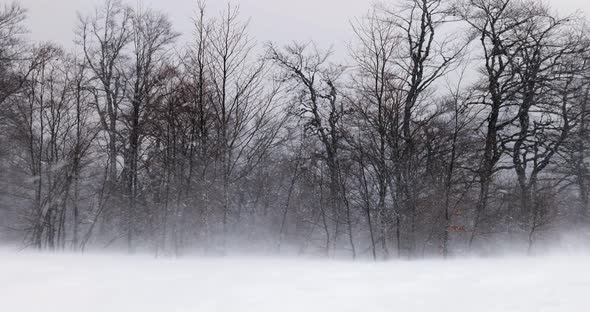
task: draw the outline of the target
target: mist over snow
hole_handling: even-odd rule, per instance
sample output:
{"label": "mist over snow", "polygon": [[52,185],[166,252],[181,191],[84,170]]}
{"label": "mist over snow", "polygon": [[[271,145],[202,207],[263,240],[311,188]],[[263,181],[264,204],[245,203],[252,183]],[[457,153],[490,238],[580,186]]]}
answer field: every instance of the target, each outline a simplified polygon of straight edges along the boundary
{"label": "mist over snow", "polygon": [[533,258],[519,257],[487,259],[396,261],[380,263],[318,260],[298,260],[263,258],[208,258],[160,259],[144,256],[86,255],[55,255],[24,252],[15,254],[2,251],[0,255],[0,294],[2,311],[19,312],[75,312],[132,311],[151,312],[161,311],[180,312],[205,311],[226,312],[243,311],[270,312],[331,311],[354,312],[358,311],[387,312],[398,310],[412,312],[450,311],[515,312],[559,311],[576,312],[587,311],[590,285],[589,256],[550,256]]}

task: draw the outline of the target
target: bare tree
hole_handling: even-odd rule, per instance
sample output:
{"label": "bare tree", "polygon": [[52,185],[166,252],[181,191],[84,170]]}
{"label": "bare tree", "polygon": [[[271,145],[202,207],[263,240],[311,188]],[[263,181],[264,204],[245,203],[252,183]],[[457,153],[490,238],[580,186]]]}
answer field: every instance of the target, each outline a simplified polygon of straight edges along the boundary
{"label": "bare tree", "polygon": [[514,64],[519,84],[517,122],[514,133],[506,140],[512,144],[509,151],[517,177],[520,190],[520,200],[521,212],[527,223],[532,222],[529,238],[529,250],[532,246],[535,225],[540,217],[536,198],[539,176],[550,163],[567,138],[577,119],[573,109],[576,85],[577,73],[584,70],[576,59],[580,56],[577,37],[568,34],[568,24],[571,19],[559,19],[550,15],[547,8],[542,6],[532,7],[527,8],[535,14],[518,27],[520,31],[515,35],[522,45]]}
{"label": "bare tree", "polygon": [[123,178],[126,184],[128,205],[126,214],[127,224],[127,242],[129,250],[133,250],[133,233],[137,230],[135,224],[136,215],[140,213],[137,209],[136,201],[140,195],[140,187],[138,179],[141,168],[140,161],[143,156],[143,150],[146,122],[148,122],[153,111],[152,106],[163,94],[166,81],[170,76],[171,67],[169,55],[171,45],[178,36],[172,29],[172,25],[165,15],[141,8],[131,16],[131,24],[132,66],[126,79],[128,85],[124,88],[128,90],[126,102],[126,108],[121,107],[121,119],[127,136],[124,140],[126,148],[124,152]]}
{"label": "bare tree", "polygon": [[[342,190],[340,153],[343,135],[342,121],[345,113],[344,101],[340,99],[337,87],[338,80],[342,73],[342,68],[330,65],[328,59],[331,53],[319,51],[315,45],[310,46],[295,44],[282,50],[278,49],[269,44],[268,51],[269,58],[283,70],[282,79],[293,84],[293,90],[297,93],[296,104],[301,105],[300,114],[306,121],[305,125],[306,129],[316,135],[322,145],[324,152],[324,159],[328,170],[329,188],[328,207],[334,220],[334,233],[333,238],[327,229],[326,233],[326,253],[329,253],[331,243],[335,244],[338,238],[341,221],[341,206],[343,202],[343,195]],[[354,258],[354,242],[350,239],[351,246]],[[326,211],[322,209],[322,218],[326,218]],[[350,225],[351,220],[347,216],[346,224]],[[349,226],[349,236],[352,235]]]}
{"label": "bare tree", "polygon": [[[391,221],[395,218],[399,220],[399,215],[392,213],[393,207],[391,201],[387,209],[387,199],[389,180],[392,172],[390,156],[394,153],[388,137],[399,129],[395,123],[395,118],[391,118],[399,108],[399,104],[396,92],[391,90],[396,87],[395,71],[397,50],[400,39],[394,25],[385,21],[382,13],[374,7],[370,14],[352,26],[357,38],[358,46],[353,47],[352,55],[357,67],[354,77],[354,91],[359,98],[352,101],[360,121],[359,128],[366,132],[355,145],[359,151],[359,160],[361,164],[361,182],[363,186],[367,217],[373,257],[376,258],[376,242],[374,230],[372,210],[376,211],[380,221],[379,229],[382,251],[386,258],[389,254],[388,246],[389,230],[394,226]],[[367,169],[371,171],[377,184],[378,197],[376,207],[372,209],[367,186],[367,178],[365,173]],[[364,159],[368,161],[369,168],[365,168]],[[399,254],[399,237],[397,237],[398,256]]]}
{"label": "bare tree", "polygon": [[95,9],[95,13],[87,17],[80,17],[79,28],[77,34],[77,42],[82,50],[88,66],[92,74],[89,85],[93,93],[95,108],[101,123],[103,132],[102,136],[106,146],[107,161],[105,165],[107,169],[105,177],[106,184],[105,193],[99,197],[105,202],[99,203],[98,207],[109,206],[111,212],[116,211],[112,208],[120,205],[120,201],[115,198],[119,176],[118,159],[120,149],[119,126],[121,105],[126,98],[125,67],[123,62],[127,59],[126,50],[132,38],[132,10],[117,0],[106,0],[103,6]]}
{"label": "bare tree", "polygon": [[212,85],[211,99],[216,125],[222,197],[221,209],[222,217],[222,249],[225,253],[227,235],[228,235],[232,202],[231,194],[236,182],[244,178],[261,160],[266,150],[273,144],[280,125],[274,115],[277,108],[272,105],[278,90],[274,85],[269,91],[265,84],[265,67],[264,60],[255,60],[253,52],[254,45],[247,32],[248,24],[241,21],[239,15],[239,8],[229,6],[213,24],[209,37],[208,68]]}
{"label": "bare tree", "polygon": [[22,54],[25,54],[23,42],[21,37],[26,32],[23,25],[26,15],[26,11],[15,3],[9,4],[5,4],[0,10],[0,108],[8,97],[15,93],[21,87],[25,77],[18,77],[14,70],[17,65],[16,62],[23,58]]}
{"label": "bare tree", "polygon": [[497,1],[477,0],[464,2],[464,7],[459,9],[459,13],[462,17],[473,29],[473,36],[479,39],[483,56],[482,82],[480,104],[484,106],[483,113],[487,115],[484,120],[484,143],[482,159],[477,169],[480,187],[478,203],[476,207],[471,238],[469,243],[471,247],[477,235],[479,228],[485,216],[490,195],[490,189],[494,175],[499,169],[497,165],[501,158],[504,150],[499,133],[512,123],[514,119],[514,114],[500,115],[503,110],[510,112],[509,108],[515,105],[514,101],[518,88],[516,84],[517,77],[511,66],[516,56],[516,51],[520,50],[522,46],[511,34],[515,32],[518,26],[526,21],[530,16],[521,11],[517,4],[510,0]]}
{"label": "bare tree", "polygon": [[397,81],[396,86],[400,91],[401,110],[399,136],[401,140],[399,161],[396,167],[398,178],[395,185],[398,201],[398,213],[406,220],[409,227],[406,248],[410,257],[414,255],[416,244],[418,187],[418,145],[420,128],[430,117],[425,106],[429,104],[424,98],[432,94],[434,84],[452,70],[462,55],[466,47],[466,40],[453,33],[444,30],[444,26],[454,21],[451,8],[447,2],[438,0],[408,0],[403,3],[399,9],[384,9],[387,13],[385,20],[394,25],[401,40],[401,44],[396,55],[396,64],[398,68],[395,73]]}

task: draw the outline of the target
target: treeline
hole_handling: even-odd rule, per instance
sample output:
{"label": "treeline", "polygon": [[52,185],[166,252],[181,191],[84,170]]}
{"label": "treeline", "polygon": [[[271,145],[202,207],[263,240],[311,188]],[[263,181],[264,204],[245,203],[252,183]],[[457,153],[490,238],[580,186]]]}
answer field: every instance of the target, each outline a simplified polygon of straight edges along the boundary
{"label": "treeline", "polygon": [[590,129],[590,39],[584,16],[561,17],[539,0],[405,0],[373,6],[367,15],[351,21],[351,40],[345,64],[337,64],[331,52],[313,43],[257,44],[248,32],[248,23],[231,4],[222,12],[209,12],[204,2],[197,2],[190,42],[182,42],[167,15],[147,8],[135,9],[117,0],[108,0],[93,11],[81,14],[74,35],[76,45],[72,52],[51,43],[33,43],[26,39],[26,11],[16,3],[0,9],[0,222],[2,238],[40,249],[83,251],[88,248],[123,248],[129,251],[146,250],[160,254],[256,252],[375,258],[442,256],[496,250],[498,240],[518,244],[526,251],[558,237],[560,230],[583,229],[588,222]]}

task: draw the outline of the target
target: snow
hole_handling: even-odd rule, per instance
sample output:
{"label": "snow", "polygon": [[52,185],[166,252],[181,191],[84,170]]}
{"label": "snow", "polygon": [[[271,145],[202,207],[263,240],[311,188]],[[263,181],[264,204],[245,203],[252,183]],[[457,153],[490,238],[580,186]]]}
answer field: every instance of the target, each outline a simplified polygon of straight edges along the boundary
{"label": "snow", "polygon": [[367,312],[394,311],[499,311],[503,312],[562,311],[589,311],[590,279],[590,256],[559,256],[532,258],[500,258],[492,259],[397,261],[376,263],[360,262],[247,258],[211,258],[157,259],[145,256],[57,255],[22,253],[0,253],[0,310],[10,312],[77,312],[110,311],[221,312],[252,311],[256,312],[359,311]]}

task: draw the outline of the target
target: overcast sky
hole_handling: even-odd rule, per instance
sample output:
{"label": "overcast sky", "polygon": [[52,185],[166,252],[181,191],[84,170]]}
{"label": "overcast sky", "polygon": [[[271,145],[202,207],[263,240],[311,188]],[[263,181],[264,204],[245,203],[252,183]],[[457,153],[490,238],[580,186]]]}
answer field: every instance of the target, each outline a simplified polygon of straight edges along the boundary
{"label": "overcast sky", "polygon": [[[239,4],[244,18],[251,18],[250,31],[258,42],[272,41],[282,44],[295,40],[300,41],[316,40],[324,47],[332,45],[339,46],[352,38],[350,32],[349,21],[364,14],[375,1],[371,0],[235,0],[231,3]],[[19,0],[21,4],[28,9],[28,25],[32,39],[58,42],[67,47],[73,46],[73,33],[77,20],[77,11],[86,14],[103,1],[99,0]],[[173,21],[177,31],[187,34],[191,32],[190,20],[195,10],[196,0],[130,0],[126,2],[132,5],[137,3],[159,9],[167,13]],[[579,9],[585,12],[590,12],[590,0],[546,0],[553,8],[557,9],[563,14],[569,14]],[[212,14],[220,11],[224,6],[225,0],[208,0],[208,7]]]}

